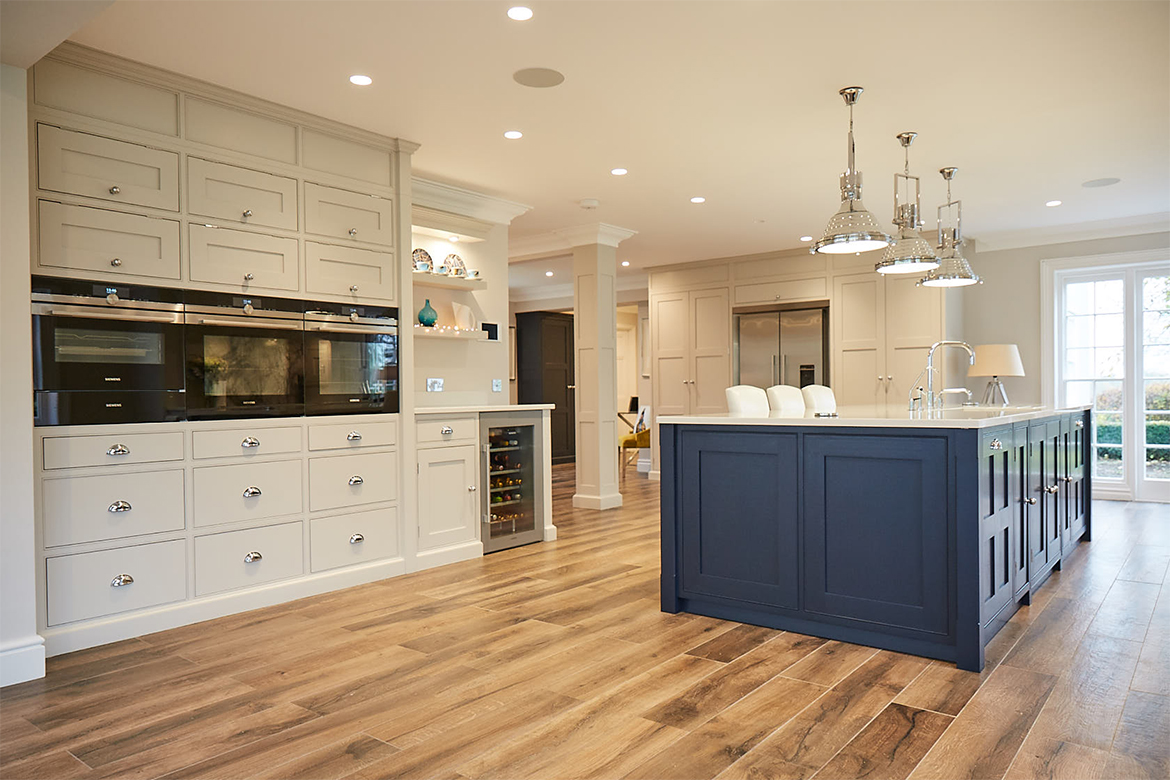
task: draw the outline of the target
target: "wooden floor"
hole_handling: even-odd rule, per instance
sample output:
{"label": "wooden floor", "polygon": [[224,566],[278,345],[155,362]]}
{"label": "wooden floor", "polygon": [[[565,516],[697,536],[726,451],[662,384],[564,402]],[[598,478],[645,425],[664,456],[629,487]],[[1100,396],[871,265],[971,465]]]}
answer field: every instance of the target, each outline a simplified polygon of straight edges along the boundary
{"label": "wooden floor", "polygon": [[1170,594],[1164,584],[1170,555],[1170,507],[1145,504],[1096,503],[1095,535],[993,641],[982,676],[922,658],[706,618],[658,612],[658,486],[629,470],[623,509],[604,512],[571,509],[572,471],[556,469],[554,508],[560,540],[51,659],[47,678],[0,691],[0,777],[7,778],[754,778],[1167,778],[1170,774]]}

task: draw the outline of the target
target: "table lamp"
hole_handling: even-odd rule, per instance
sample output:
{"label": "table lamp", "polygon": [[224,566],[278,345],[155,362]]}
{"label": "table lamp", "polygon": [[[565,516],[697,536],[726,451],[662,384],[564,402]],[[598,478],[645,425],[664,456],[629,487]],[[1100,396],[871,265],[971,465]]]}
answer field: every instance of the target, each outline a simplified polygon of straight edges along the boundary
{"label": "table lamp", "polygon": [[986,406],[997,405],[996,396],[1002,398],[1001,406],[1007,406],[1009,402],[1000,377],[1021,377],[1025,375],[1017,344],[990,344],[974,346],[975,359],[968,371],[968,377],[991,377],[984,394],[981,404]]}

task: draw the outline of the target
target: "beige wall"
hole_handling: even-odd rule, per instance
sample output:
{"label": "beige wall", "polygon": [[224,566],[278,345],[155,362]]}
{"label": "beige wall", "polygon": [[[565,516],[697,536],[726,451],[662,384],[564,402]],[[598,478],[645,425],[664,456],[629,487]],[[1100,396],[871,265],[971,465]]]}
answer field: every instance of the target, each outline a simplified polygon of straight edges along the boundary
{"label": "beige wall", "polygon": [[[973,345],[993,343],[1013,343],[1018,344],[1026,375],[1021,378],[1007,378],[1003,380],[1012,404],[1038,404],[1043,402],[1041,395],[1041,260],[1110,254],[1170,247],[1170,232],[1149,234],[992,251],[980,251],[972,257],[972,265],[985,282],[981,285],[964,289],[962,338]],[[970,377],[965,384],[980,398],[988,380]]]}
{"label": "beige wall", "polygon": [[[470,293],[439,288],[415,286],[413,310],[400,312],[402,327],[413,327],[426,298],[437,312],[439,324],[454,325],[452,301],[471,306],[477,324],[491,322],[499,325],[500,338],[498,342],[446,341],[434,339],[416,339],[414,343],[415,389],[415,407],[496,404],[508,404],[510,400],[508,325],[510,320],[508,306],[507,225],[495,225],[485,241],[453,244],[445,240],[417,233],[413,234],[413,248],[425,248],[434,260],[440,261],[453,251],[461,257],[469,269],[478,269],[488,288]],[[427,377],[444,378],[443,393],[426,393]],[[491,391],[492,378],[502,380],[502,390],[498,393]]]}
{"label": "beige wall", "polygon": [[30,325],[30,267],[27,106],[27,75],[25,70],[5,65],[0,67],[0,260],[0,365],[4,366],[0,387],[0,512],[0,686],[44,676],[44,643],[36,633],[34,547]]}

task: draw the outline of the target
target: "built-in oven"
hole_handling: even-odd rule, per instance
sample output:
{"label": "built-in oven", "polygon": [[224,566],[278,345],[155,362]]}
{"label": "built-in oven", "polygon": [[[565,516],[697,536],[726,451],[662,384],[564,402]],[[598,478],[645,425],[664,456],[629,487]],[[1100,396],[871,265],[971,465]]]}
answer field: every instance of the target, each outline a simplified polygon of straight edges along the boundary
{"label": "built-in oven", "polygon": [[183,291],[172,289],[44,277],[32,277],[32,313],[34,421],[37,426],[169,421],[182,418],[184,411]]}
{"label": "built-in oven", "polygon": [[304,414],[303,331],[303,305],[301,301],[243,295],[187,291],[185,310],[186,360],[186,408],[189,419],[271,416],[297,416]]}
{"label": "built-in oven", "polygon": [[306,414],[320,414],[395,412],[399,410],[397,308],[325,303],[307,303],[305,316],[306,371],[305,376]]}

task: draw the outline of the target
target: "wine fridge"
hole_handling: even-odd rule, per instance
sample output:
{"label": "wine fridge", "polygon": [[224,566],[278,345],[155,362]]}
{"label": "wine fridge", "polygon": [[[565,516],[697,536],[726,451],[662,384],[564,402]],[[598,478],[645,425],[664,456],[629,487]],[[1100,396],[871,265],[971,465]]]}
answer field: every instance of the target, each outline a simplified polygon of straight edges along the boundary
{"label": "wine fridge", "polygon": [[540,541],[543,537],[546,506],[545,486],[548,480],[545,470],[546,455],[539,422],[541,416],[517,412],[513,413],[481,413],[481,435],[486,473],[483,482],[487,486],[482,502],[481,539],[486,553]]}

